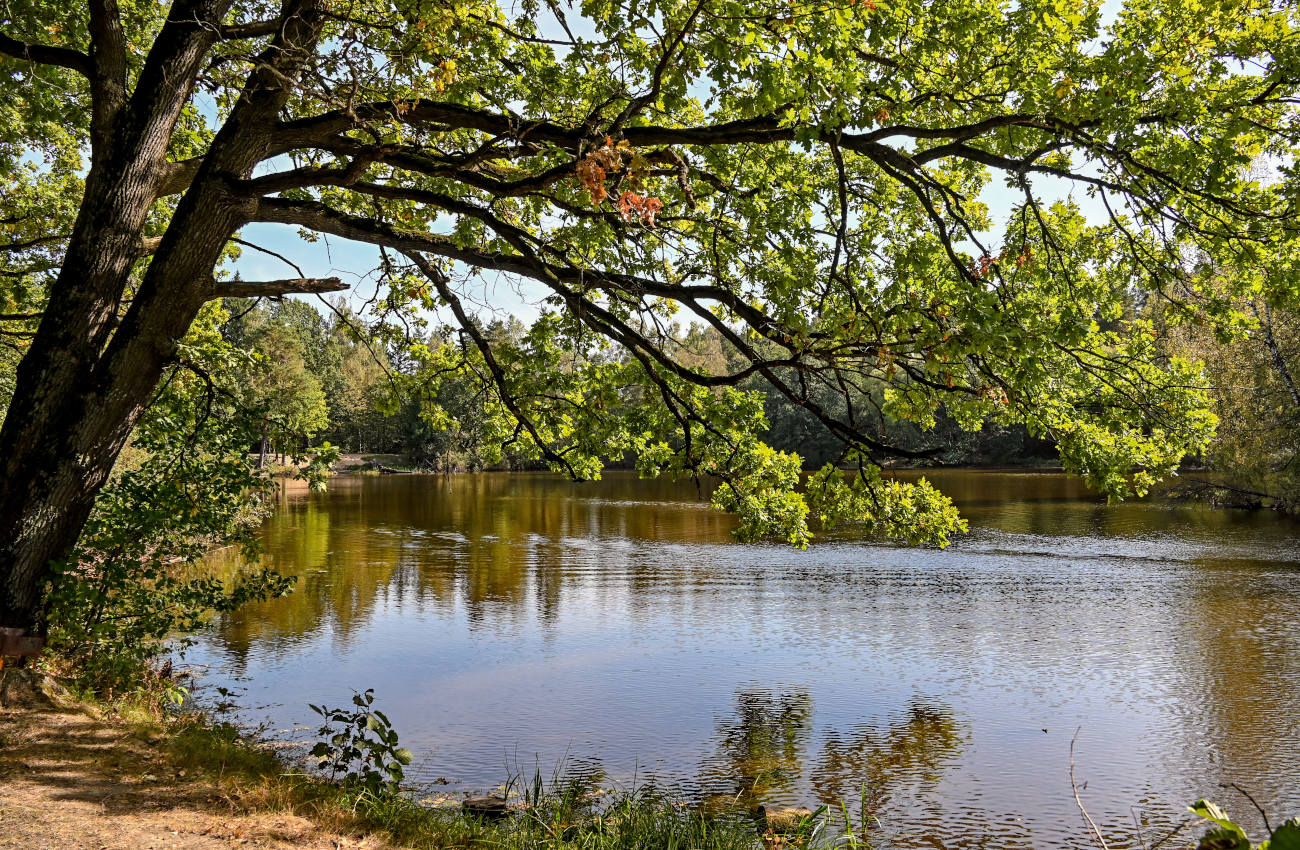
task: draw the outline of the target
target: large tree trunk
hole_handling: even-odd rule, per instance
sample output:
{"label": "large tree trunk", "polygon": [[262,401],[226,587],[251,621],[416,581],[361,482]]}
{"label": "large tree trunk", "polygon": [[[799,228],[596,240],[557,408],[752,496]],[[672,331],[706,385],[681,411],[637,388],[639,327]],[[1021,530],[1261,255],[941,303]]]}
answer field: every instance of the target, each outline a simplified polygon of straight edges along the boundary
{"label": "large tree trunk", "polygon": [[240,99],[212,145],[195,181],[180,203],[125,316],[116,324],[121,298],[141,251],[143,223],[166,174],[166,151],[174,125],[230,0],[178,0],[152,50],[131,99],[106,108],[97,89],[96,120],[112,127],[97,134],[82,205],[59,276],[32,346],[18,366],[15,392],[0,434],[6,452],[0,472],[0,626],[41,632],[43,596],[55,562],[71,554],[96,497],[181,339],[204,302],[216,295],[212,272],[228,239],[244,222],[242,201],[231,193],[231,182],[246,178],[268,149],[273,128],[307,53],[313,48],[320,29],[319,0],[289,0],[285,6],[285,25],[262,56]]}
{"label": "large tree trunk", "polygon": [[[38,629],[40,598],[53,561],[68,555],[151,387],[140,388],[149,375],[118,388],[99,369],[125,287],[141,251],[143,222],[154,199],[170,136],[201,58],[213,40],[192,23],[169,23],[159,35],[160,45],[142,71],[136,96],[127,101],[112,38],[92,52],[94,109],[91,164],[82,203],[59,274],[31,347],[18,366],[14,393],[0,436],[6,452],[0,484],[0,626]],[[164,86],[167,71],[179,72],[179,77]]]}

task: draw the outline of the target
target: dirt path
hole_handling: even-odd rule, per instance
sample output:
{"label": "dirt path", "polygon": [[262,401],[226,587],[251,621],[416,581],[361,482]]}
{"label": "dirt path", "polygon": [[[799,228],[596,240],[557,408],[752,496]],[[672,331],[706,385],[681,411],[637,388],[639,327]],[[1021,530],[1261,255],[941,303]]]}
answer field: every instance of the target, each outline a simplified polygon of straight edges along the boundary
{"label": "dirt path", "polygon": [[29,692],[11,698],[9,707],[0,706],[0,848],[31,850],[157,850],[206,850],[220,848],[308,848],[312,850],[384,847],[375,841],[328,834],[307,819],[285,812],[249,813],[214,781],[195,778],[154,740],[74,705],[57,703]]}

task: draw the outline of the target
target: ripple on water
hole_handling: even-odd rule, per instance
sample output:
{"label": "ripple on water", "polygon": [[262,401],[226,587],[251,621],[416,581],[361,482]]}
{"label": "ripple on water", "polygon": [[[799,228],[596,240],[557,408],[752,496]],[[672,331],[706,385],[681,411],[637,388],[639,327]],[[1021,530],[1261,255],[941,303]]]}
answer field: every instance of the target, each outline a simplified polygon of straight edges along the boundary
{"label": "ripple on water", "polygon": [[693,489],[617,475],[584,487],[545,476],[374,477],[342,482],[330,493],[293,501],[264,530],[268,564],[301,577],[297,593],[226,616],[192,649],[189,660],[208,665],[207,683],[243,687],[246,719],[289,729],[312,721],[305,703],[346,704],[353,688],[370,688],[418,758],[410,776],[424,783],[446,778],[448,790],[493,788],[510,776],[566,770],[605,787],[653,780],[697,799],[808,805],[848,798],[857,818],[864,803],[877,847],[1090,847],[1067,778],[1071,740],[1079,729],[1075,765],[1086,803],[1113,847],[1138,847],[1131,809],[1137,810],[1147,842],[1178,822],[1185,803],[1237,781],[1275,812],[1300,812],[1300,559],[1296,526],[1281,519],[1134,502],[1109,508],[1061,476],[930,473],[964,508],[974,528],[945,552],[866,543],[841,535],[805,550],[730,542],[731,519],[706,509]]}

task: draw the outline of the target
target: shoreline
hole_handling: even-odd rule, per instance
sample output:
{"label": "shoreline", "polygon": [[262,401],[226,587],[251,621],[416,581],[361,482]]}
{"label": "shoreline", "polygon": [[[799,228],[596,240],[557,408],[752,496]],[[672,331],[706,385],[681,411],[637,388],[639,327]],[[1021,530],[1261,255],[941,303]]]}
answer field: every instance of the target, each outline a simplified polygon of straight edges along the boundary
{"label": "shoreline", "polygon": [[813,818],[785,810],[765,815],[766,833],[757,828],[752,813],[710,813],[653,792],[640,790],[613,800],[599,800],[565,784],[519,788],[510,798],[470,797],[454,808],[426,806],[407,790],[377,793],[308,773],[279,757],[269,744],[202,713],[165,711],[148,685],[131,700],[108,704],[79,699],[45,677],[11,669],[0,675],[0,850],[227,850],[244,847],[276,850],[402,850],[406,848],[478,848],[500,850],[592,850],[603,848],[699,847],[703,850],[777,850],[814,827]]}
{"label": "shoreline", "polygon": [[[509,798],[483,797],[462,800],[463,808],[433,808],[416,801],[408,791],[377,794],[301,772],[279,758],[270,746],[204,714],[162,711],[148,689],[136,695],[138,702],[100,703],[77,698],[48,679],[10,670],[0,674],[0,850],[230,850],[235,847],[279,850],[407,850],[411,848],[477,848],[497,850],[646,850],[675,846],[715,850],[785,850],[808,847],[817,835],[837,846],[871,847],[866,812],[861,821],[835,808],[709,812],[647,789],[606,802],[572,785],[522,787]],[[1167,839],[1219,812],[1198,802],[1191,811],[1201,818],[1183,821]],[[1282,825],[1300,834],[1300,820]],[[1094,837],[1081,829],[1079,836],[1090,846]]]}
{"label": "shoreline", "polygon": [[172,848],[179,850],[223,850],[238,847],[317,850],[360,848],[383,850],[392,847],[378,832],[347,827],[344,810],[332,811],[294,799],[281,767],[254,744],[228,736],[224,753],[209,731],[213,727],[190,716],[162,717],[139,705],[110,706],[79,700],[44,680],[35,691],[23,685],[0,710],[0,848],[20,850],[136,850]]}

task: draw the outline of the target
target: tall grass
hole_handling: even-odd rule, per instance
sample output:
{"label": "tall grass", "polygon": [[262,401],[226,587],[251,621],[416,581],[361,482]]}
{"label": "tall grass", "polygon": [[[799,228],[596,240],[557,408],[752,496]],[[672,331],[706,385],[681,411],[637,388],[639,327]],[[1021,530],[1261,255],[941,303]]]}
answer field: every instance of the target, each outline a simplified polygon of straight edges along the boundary
{"label": "tall grass", "polygon": [[806,842],[793,834],[790,839],[771,833],[764,839],[752,814],[742,811],[714,812],[690,805],[671,794],[646,785],[630,791],[598,792],[588,780],[558,774],[544,781],[539,771],[529,782],[507,781],[510,814],[497,820],[464,813],[460,808],[432,808],[417,801],[411,793],[375,793],[346,783],[335,783],[286,764],[273,751],[241,736],[235,726],[196,719],[176,723],[165,738],[173,757],[197,773],[220,782],[232,804],[253,811],[280,810],[309,817],[323,828],[347,834],[381,834],[395,844],[415,848],[493,848],[497,850],[632,850],[639,847],[666,850],[755,850],[762,847],[803,846]]}

